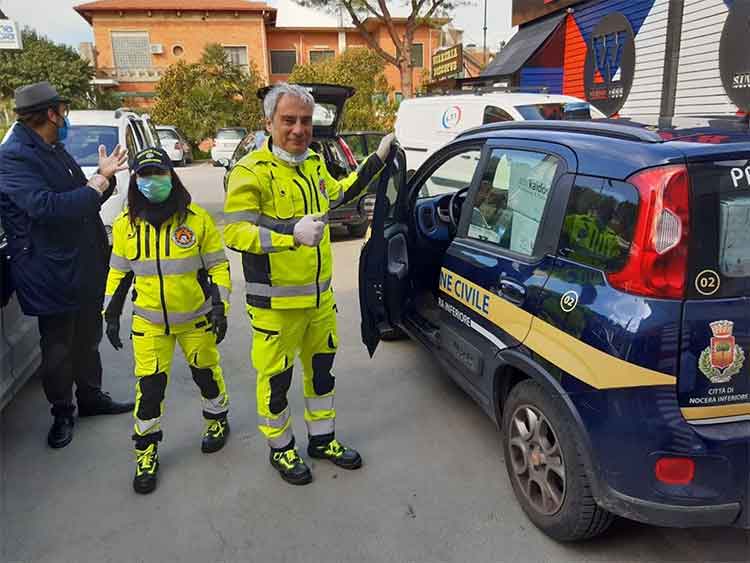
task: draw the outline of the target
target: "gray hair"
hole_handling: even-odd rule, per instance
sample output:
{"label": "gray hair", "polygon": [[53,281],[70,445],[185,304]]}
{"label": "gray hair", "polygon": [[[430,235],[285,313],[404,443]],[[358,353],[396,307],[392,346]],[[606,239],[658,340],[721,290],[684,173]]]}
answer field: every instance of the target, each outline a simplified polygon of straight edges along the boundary
{"label": "gray hair", "polygon": [[263,103],[265,115],[267,119],[273,119],[278,103],[282,96],[286,95],[293,96],[312,109],[315,107],[315,101],[311,93],[306,89],[300,85],[283,82],[273,86],[266,95]]}

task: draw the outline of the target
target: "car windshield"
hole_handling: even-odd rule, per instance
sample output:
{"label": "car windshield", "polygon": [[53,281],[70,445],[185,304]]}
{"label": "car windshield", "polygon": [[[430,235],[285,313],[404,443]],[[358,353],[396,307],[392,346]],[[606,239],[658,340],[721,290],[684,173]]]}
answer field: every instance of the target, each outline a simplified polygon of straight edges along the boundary
{"label": "car windshield", "polygon": [[515,106],[525,120],[588,120],[592,118],[590,104],[583,102],[575,103],[549,103]]}
{"label": "car windshield", "polygon": [[164,141],[175,140],[179,140],[179,138],[175,132],[171,130],[158,130],[158,133],[160,140]]}
{"label": "car windshield", "polygon": [[241,140],[246,133],[240,129],[225,129],[217,132],[216,138],[222,140]]}
{"label": "car windshield", "polygon": [[66,138],[65,147],[68,153],[71,154],[79,166],[84,167],[98,166],[99,160],[98,147],[103,144],[106,148],[107,154],[110,154],[118,143],[118,128],[113,126],[87,126],[75,125],[70,127],[67,139]]}

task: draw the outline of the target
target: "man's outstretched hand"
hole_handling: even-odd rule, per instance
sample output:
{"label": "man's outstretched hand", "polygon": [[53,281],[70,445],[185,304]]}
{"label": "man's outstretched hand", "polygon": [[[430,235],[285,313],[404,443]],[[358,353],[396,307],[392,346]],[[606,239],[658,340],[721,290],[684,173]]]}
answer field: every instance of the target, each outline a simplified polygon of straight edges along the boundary
{"label": "man's outstretched hand", "polygon": [[116,172],[128,169],[128,155],[127,150],[118,144],[114,149],[110,155],[106,155],[106,148],[104,145],[100,145],[98,150],[99,154],[99,173],[109,179],[113,177]]}

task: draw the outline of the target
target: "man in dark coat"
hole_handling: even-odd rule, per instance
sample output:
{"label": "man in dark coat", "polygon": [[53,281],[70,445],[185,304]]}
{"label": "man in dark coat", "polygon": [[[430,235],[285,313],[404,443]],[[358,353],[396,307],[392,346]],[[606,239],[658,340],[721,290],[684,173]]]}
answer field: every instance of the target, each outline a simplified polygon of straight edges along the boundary
{"label": "man in dark coat", "polygon": [[7,251],[10,258],[10,276],[22,309],[26,314],[38,317],[42,357],[41,378],[54,420],[48,436],[48,444],[54,448],[64,447],[72,440],[74,423],[73,386],[75,382],[79,416],[122,413],[132,411],[133,403],[118,403],[101,390],[102,367],[98,347],[102,334],[102,309],[109,251],[106,233],[99,215],[100,206],[113,191],[115,173],[125,165],[128,154],[118,146],[109,157],[103,145],[99,149],[99,170],[88,180],[62,144],[68,129],[68,104],[47,81],[16,89],[15,110],[19,117],[8,140],[0,148],[0,216],[8,241]]}

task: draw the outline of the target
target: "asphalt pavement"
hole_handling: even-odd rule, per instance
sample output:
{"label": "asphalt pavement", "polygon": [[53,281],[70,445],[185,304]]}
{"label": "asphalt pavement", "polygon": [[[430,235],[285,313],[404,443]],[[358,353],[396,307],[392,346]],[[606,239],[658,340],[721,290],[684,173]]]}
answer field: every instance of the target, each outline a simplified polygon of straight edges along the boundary
{"label": "asphalt pavement", "polygon": [[[50,419],[39,380],[33,378],[1,415],[0,561],[91,562],[243,561],[266,562],[376,562],[701,561],[750,561],[750,535],[737,529],[669,530],[620,520],[606,536],[583,544],[561,545],[542,535],[525,517],[514,498],[506,473],[497,428],[419,346],[409,341],[382,344],[371,361],[360,341],[356,267],[363,240],[340,236],[334,242],[335,276],[341,346],[335,365],[337,380],[337,437],[360,450],[366,463],[360,471],[349,472],[320,461],[309,460],[315,479],[308,487],[286,485],[268,464],[268,448],[255,427],[255,382],[249,359],[250,329],[244,308],[242,273],[238,256],[230,251],[234,288],[228,338],[220,346],[229,391],[232,434],[224,451],[209,455],[200,453],[202,423],[199,393],[180,354],[176,352],[163,420],[164,440],[160,446],[160,481],[156,492],[148,497],[133,494],[132,418],[128,415],[79,420],[73,442],[62,450],[49,450],[45,441]],[[196,200],[222,224],[222,170],[203,164],[179,172]],[[102,342],[106,390],[119,400],[133,395],[132,348],[126,339],[125,350],[117,351]],[[296,371],[289,397],[299,444],[306,447],[300,372]]]}

